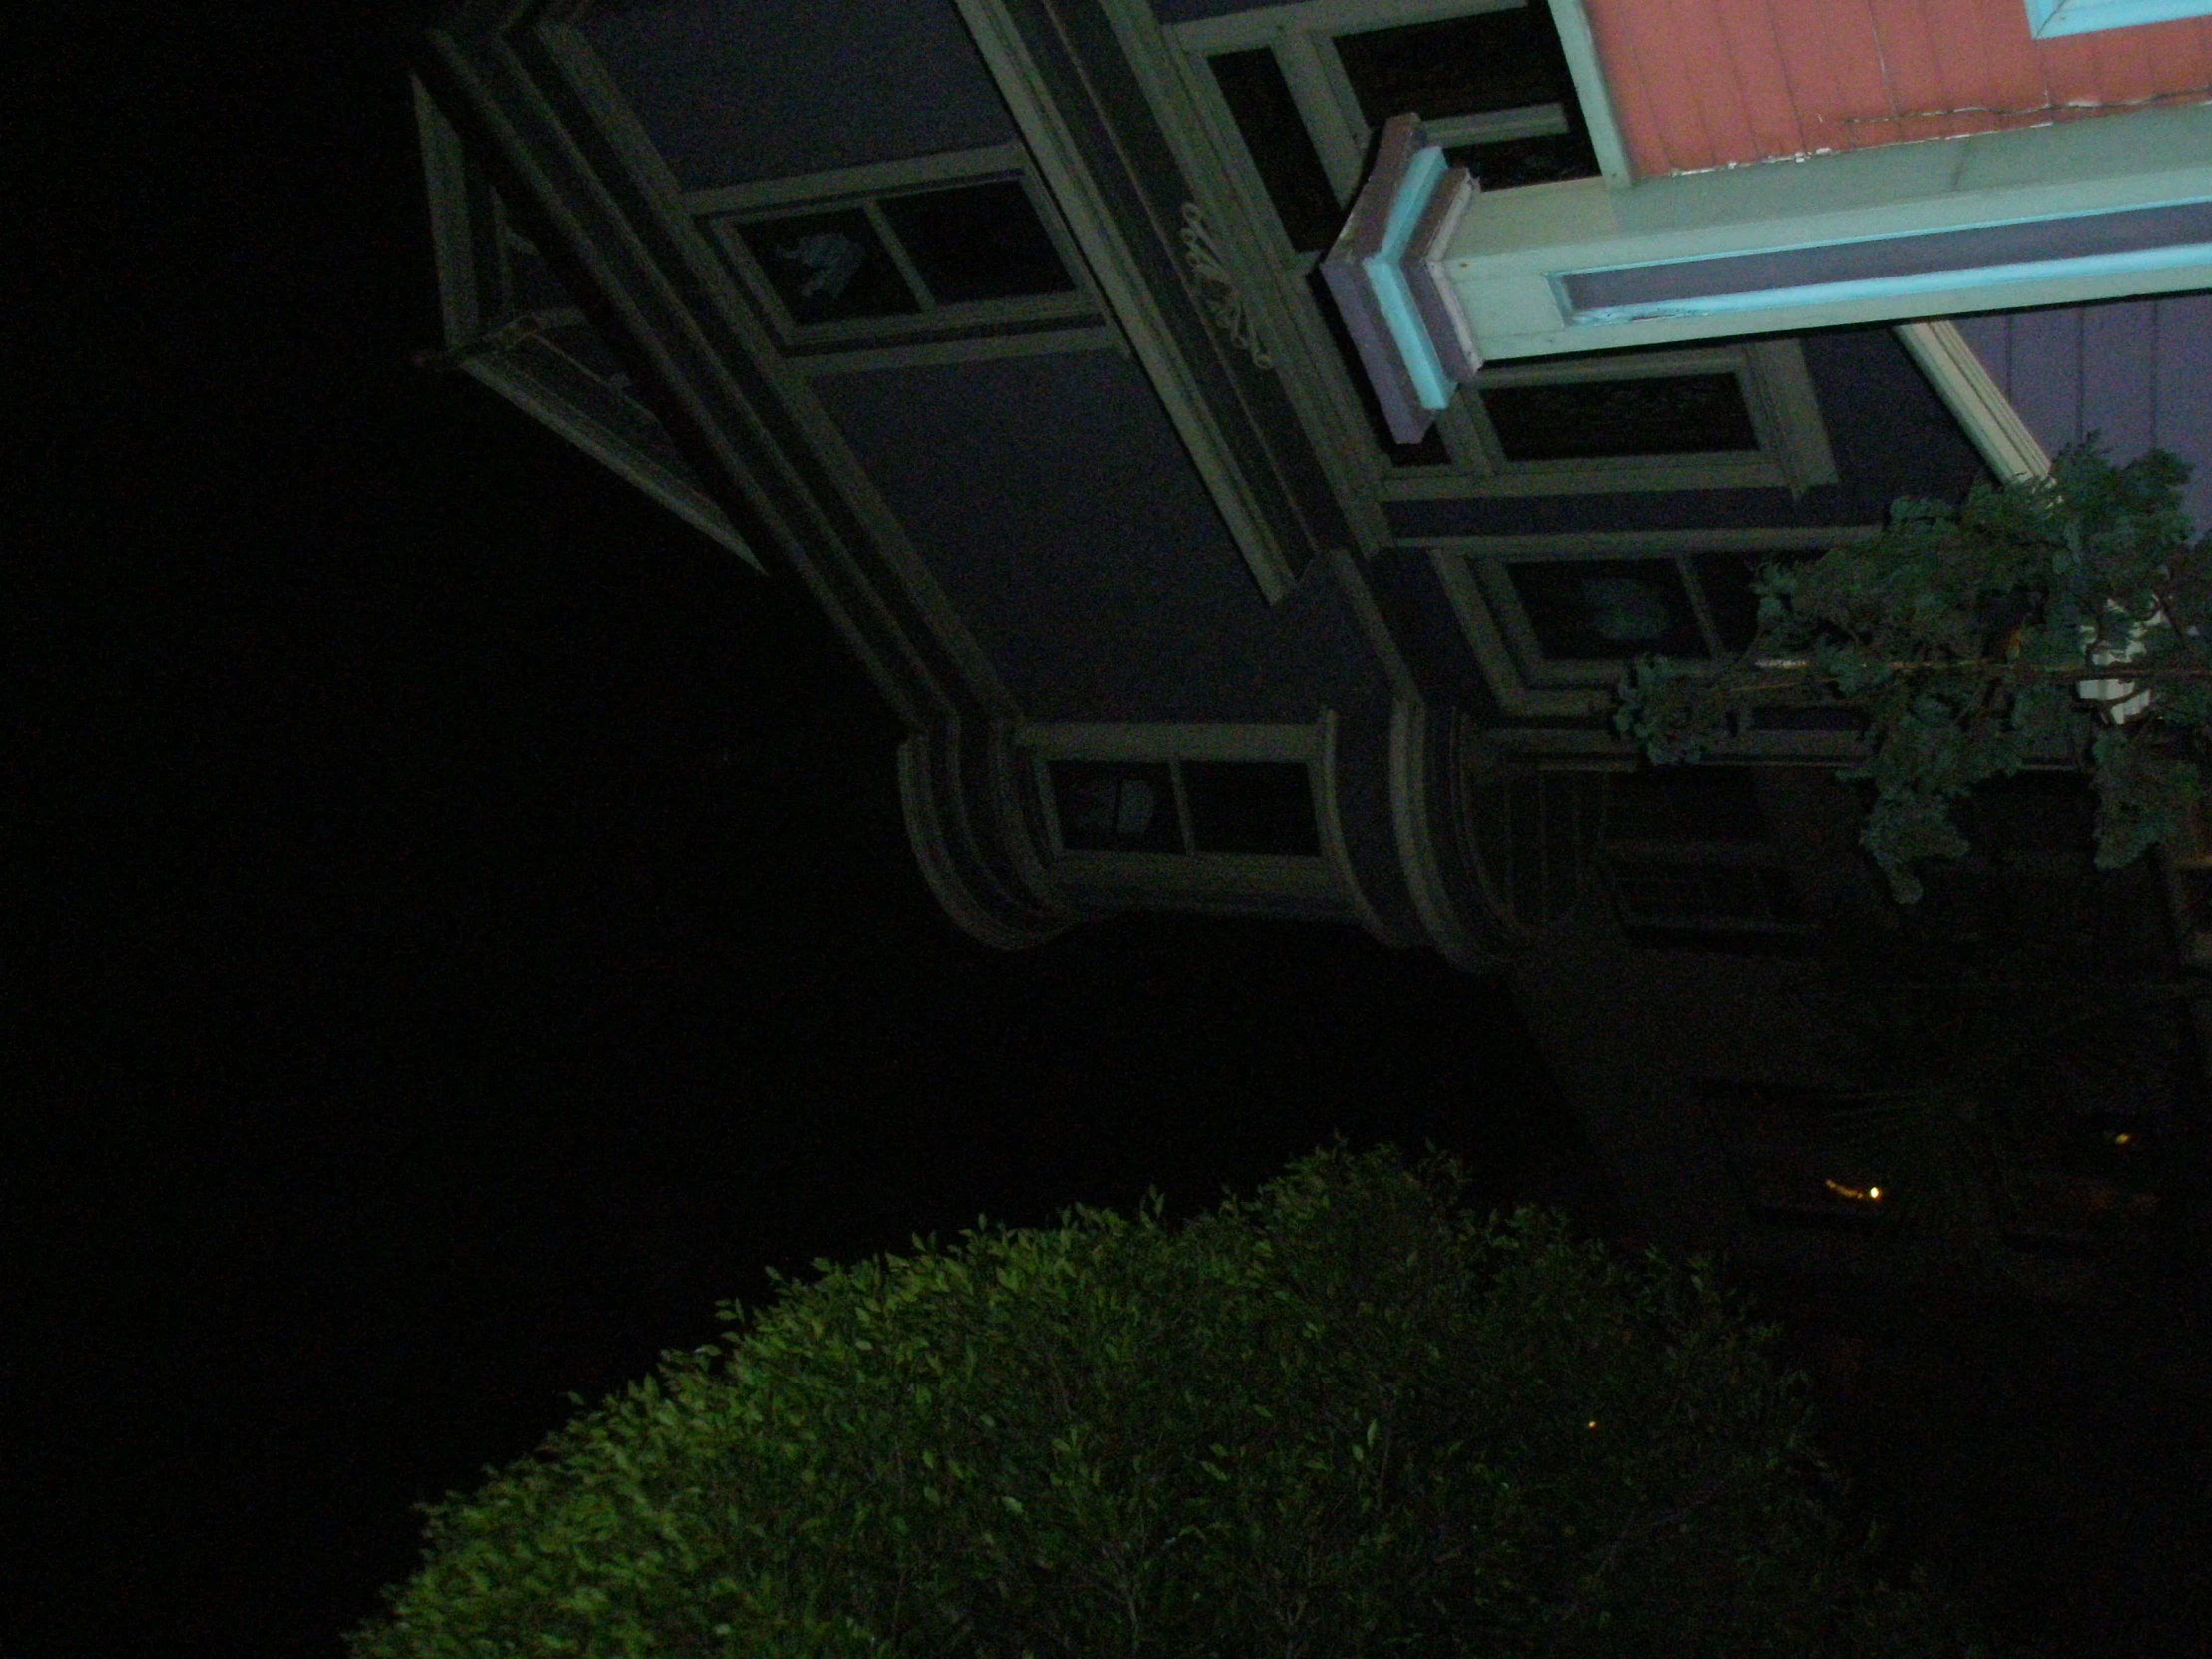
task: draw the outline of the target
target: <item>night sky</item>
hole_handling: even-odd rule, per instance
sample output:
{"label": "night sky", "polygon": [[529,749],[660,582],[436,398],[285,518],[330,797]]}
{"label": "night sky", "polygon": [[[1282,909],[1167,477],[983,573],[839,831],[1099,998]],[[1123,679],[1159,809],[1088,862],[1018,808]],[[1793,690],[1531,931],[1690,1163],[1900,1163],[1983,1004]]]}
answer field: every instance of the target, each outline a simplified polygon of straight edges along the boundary
{"label": "night sky", "polygon": [[[1130,1210],[1149,1186],[1181,1217],[1253,1188],[1331,1137],[1457,1152],[1483,1200],[1558,1198],[1602,1228],[1616,1212],[1567,1130],[1502,987],[1329,927],[1129,917],[1008,957],[960,935],[926,892],[907,846],[892,778],[897,724],[796,583],[758,575],[470,380],[415,371],[409,353],[439,343],[427,224],[403,63],[405,12],[303,16],[276,7],[113,11],[16,40],[15,90],[32,104],[16,145],[7,337],[18,390],[7,482],[0,889],[7,1023],[0,1172],[0,1659],[325,1658],[417,1559],[420,1502],[470,1486],[657,1358],[715,1336],[717,1300],[768,1301],[770,1281],[991,1221],[1050,1226],[1075,1202]],[[2001,1473],[2009,1403],[2047,1371],[2007,1338],[1977,1360],[1943,1328],[1919,1360],[1882,1371],[1860,1335],[1805,1348],[1908,1537],[1979,1551],[1991,1605],[2028,1598],[2063,1652],[2203,1653],[2202,1341],[2145,1361],[2075,1332],[2069,1398],[2102,1403],[2048,1453],[2046,1491]]]}
{"label": "night sky", "polygon": [[408,353],[439,342],[424,201],[396,25],[266,12],[142,14],[137,32],[47,38],[25,64],[37,103],[8,333],[19,376],[8,532],[6,862],[12,1042],[0,1191],[0,1477],[10,1516],[0,1567],[0,1656],[324,1655],[415,1562],[421,1520],[409,1510],[530,1449],[573,1409],[715,1333],[718,1299],[769,1300],[768,1265],[794,1275],[990,1220],[1049,1226],[1074,1202],[1128,1209],[1153,1185],[1185,1216],[1255,1186],[1332,1136],[1452,1148],[1496,1197],[1569,1178],[1541,1078],[1501,990],[1346,929],[1164,918],[1088,926],[1031,955],[1001,956],[957,933],[922,885],[898,814],[889,711],[793,581],[761,577],[469,379],[416,371]]}

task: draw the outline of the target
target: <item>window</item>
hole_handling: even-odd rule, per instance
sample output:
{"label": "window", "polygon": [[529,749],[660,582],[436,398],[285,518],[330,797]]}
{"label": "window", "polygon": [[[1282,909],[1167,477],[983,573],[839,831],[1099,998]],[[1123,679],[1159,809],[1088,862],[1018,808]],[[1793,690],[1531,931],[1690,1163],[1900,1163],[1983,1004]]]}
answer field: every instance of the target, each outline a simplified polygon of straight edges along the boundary
{"label": "window", "polygon": [[1717,347],[1631,351],[1525,360],[1485,367],[1439,418],[1428,453],[1393,452],[1382,493],[1394,499],[1750,487],[1787,488],[1794,493],[1838,479],[1814,387],[1796,340],[1762,340]]}
{"label": "window", "polygon": [[1271,761],[1114,762],[1051,760],[1045,762],[1060,851],[1070,852],[1245,854],[1318,858],[1321,852],[1309,767],[1300,762]]}
{"label": "window", "polygon": [[1024,167],[1018,145],[692,194],[685,200],[788,354],[807,360],[874,351],[873,362],[900,342],[966,342],[971,356],[1007,349],[1010,341],[1068,348],[1069,326],[1087,324],[1103,340],[1098,306],[1080,276],[1081,263]]}
{"label": "window", "polygon": [[1349,336],[1317,274],[1318,261],[1337,237],[1370,160],[1375,136],[1392,115],[1419,114],[1429,139],[1492,191],[1598,176],[1601,168],[1574,77],[1546,0],[1437,5],[1434,0],[1311,0],[1171,25],[1165,32],[1180,54],[1184,84],[1215,136],[1232,188],[1265,247],[1272,278],[1306,346],[1307,366],[1289,370],[1307,398],[1330,404],[1329,423],[1349,434],[1372,433],[1369,468],[1413,467],[1460,475],[1478,467],[1472,433],[1453,446],[1433,431],[1418,445],[1394,445]]}
{"label": "window", "polygon": [[1337,822],[1333,780],[1335,716],[1328,712],[1309,725],[1114,723],[1029,724],[1019,729],[1015,742],[1029,757],[1035,835],[1052,878],[1073,901],[1111,907],[1160,907],[1234,914],[1361,920],[1366,916]]}
{"label": "window", "polygon": [[1767,827],[1752,768],[1695,766],[1644,770],[1609,778],[1603,859],[1621,925],[1632,943],[1655,947],[1758,950],[1801,947],[1812,933]]}
{"label": "window", "polygon": [[1755,574],[1766,559],[1814,558],[1820,549],[1801,547],[1727,549],[1695,546],[1641,551],[1631,556],[1597,557],[1571,546],[1492,556],[1476,560],[1476,579],[1502,631],[1518,680],[1530,685],[1613,685],[1629,660],[1653,654],[1691,661],[1713,661],[1748,648],[1757,629]]}
{"label": "window", "polygon": [[1358,27],[1345,6],[1315,0],[1172,26],[1168,33],[1186,56],[1193,84],[1268,209],[1285,254],[1318,256],[1334,238],[1358,184],[1374,134],[1394,114],[1417,113],[1434,142],[1490,190],[1597,175],[1600,171],[1572,74],[1545,3],[1467,5],[1439,18],[1433,5],[1385,1],[1357,8]]}

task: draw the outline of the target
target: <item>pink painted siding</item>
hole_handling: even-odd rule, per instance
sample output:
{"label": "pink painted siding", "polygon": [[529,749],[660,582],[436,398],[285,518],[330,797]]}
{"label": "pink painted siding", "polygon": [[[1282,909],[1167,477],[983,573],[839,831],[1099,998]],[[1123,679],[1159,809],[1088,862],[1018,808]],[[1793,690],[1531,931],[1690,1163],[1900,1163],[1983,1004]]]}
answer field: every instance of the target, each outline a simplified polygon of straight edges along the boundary
{"label": "pink painted siding", "polygon": [[2053,309],[1995,313],[1957,320],[1961,333],[2042,444],[2052,453],[2099,430],[2114,461],[2126,461],[2155,445],[2168,449],[2193,467],[2184,503],[2198,532],[2212,531],[2212,293]]}
{"label": "pink painted siding", "polygon": [[2038,41],[2030,37],[2022,0],[1585,0],[1632,167],[1644,176],[2075,119],[2117,109],[2212,99],[2212,19],[2196,19]]}

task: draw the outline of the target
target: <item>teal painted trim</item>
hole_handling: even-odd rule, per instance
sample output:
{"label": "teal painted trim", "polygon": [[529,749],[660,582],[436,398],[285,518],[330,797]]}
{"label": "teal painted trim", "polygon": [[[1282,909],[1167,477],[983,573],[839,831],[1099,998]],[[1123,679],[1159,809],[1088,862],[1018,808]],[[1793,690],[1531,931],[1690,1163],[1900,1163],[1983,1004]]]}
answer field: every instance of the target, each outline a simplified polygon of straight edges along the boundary
{"label": "teal painted trim", "polygon": [[1415,226],[1446,166],[1441,147],[1432,145],[1420,149],[1410,158],[1387,217],[1380,256],[1393,260],[1402,258]]}
{"label": "teal painted trim", "polygon": [[1448,407],[1455,385],[1444,373],[1438,356],[1417,313],[1405,276],[1399,268],[1376,256],[1363,261],[1367,277],[1422,406],[1433,411]]}
{"label": "teal painted trim", "polygon": [[2044,38],[2092,32],[2212,15],[2212,0],[2024,0],[2033,37]]}
{"label": "teal painted trim", "polygon": [[1423,407],[1438,411],[1448,406],[1454,387],[1416,310],[1401,264],[1413,230],[1448,166],[1440,146],[1427,146],[1411,157],[1390,209],[1381,250],[1362,262],[1368,281]]}
{"label": "teal painted trim", "polygon": [[1930,272],[1894,276],[1666,300],[1647,304],[1570,310],[1563,285],[1564,274],[1553,279],[1559,303],[1571,326],[1612,324],[1670,317],[1702,316],[1825,304],[1842,304],[1957,289],[1962,286],[1984,288],[2053,278],[2103,276],[2172,269],[2212,262],[2212,244],[2201,243],[2115,254],[2029,262],[1999,267]]}

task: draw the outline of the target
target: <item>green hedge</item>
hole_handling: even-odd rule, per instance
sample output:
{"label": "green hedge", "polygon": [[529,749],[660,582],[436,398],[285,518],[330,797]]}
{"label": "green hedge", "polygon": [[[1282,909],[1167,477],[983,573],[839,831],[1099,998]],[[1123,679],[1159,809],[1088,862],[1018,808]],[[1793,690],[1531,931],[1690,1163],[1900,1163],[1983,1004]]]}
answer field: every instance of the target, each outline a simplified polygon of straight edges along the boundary
{"label": "green hedge", "polygon": [[964,1231],[961,1249],[874,1260],[781,1291],[725,1344],[665,1357],[659,1373],[580,1417],[475,1494],[430,1507],[424,1564],[379,1620],[347,1637],[353,1659],[504,1659],[508,1656],[1062,1656],[1662,1655],[1930,1655],[1971,1652],[1936,1597],[1878,1582],[1869,1555],[1814,1493],[1803,1380],[1777,1375],[1771,1343],[1695,1264],[1618,1260],[1543,1211],[1481,1220],[1459,1211],[1460,1167],[1436,1153],[1409,1170],[1390,1146],[1353,1157],[1339,1140],[1261,1190],[1171,1232],[1152,1193],[1134,1221],[1079,1206],[1057,1231]]}

